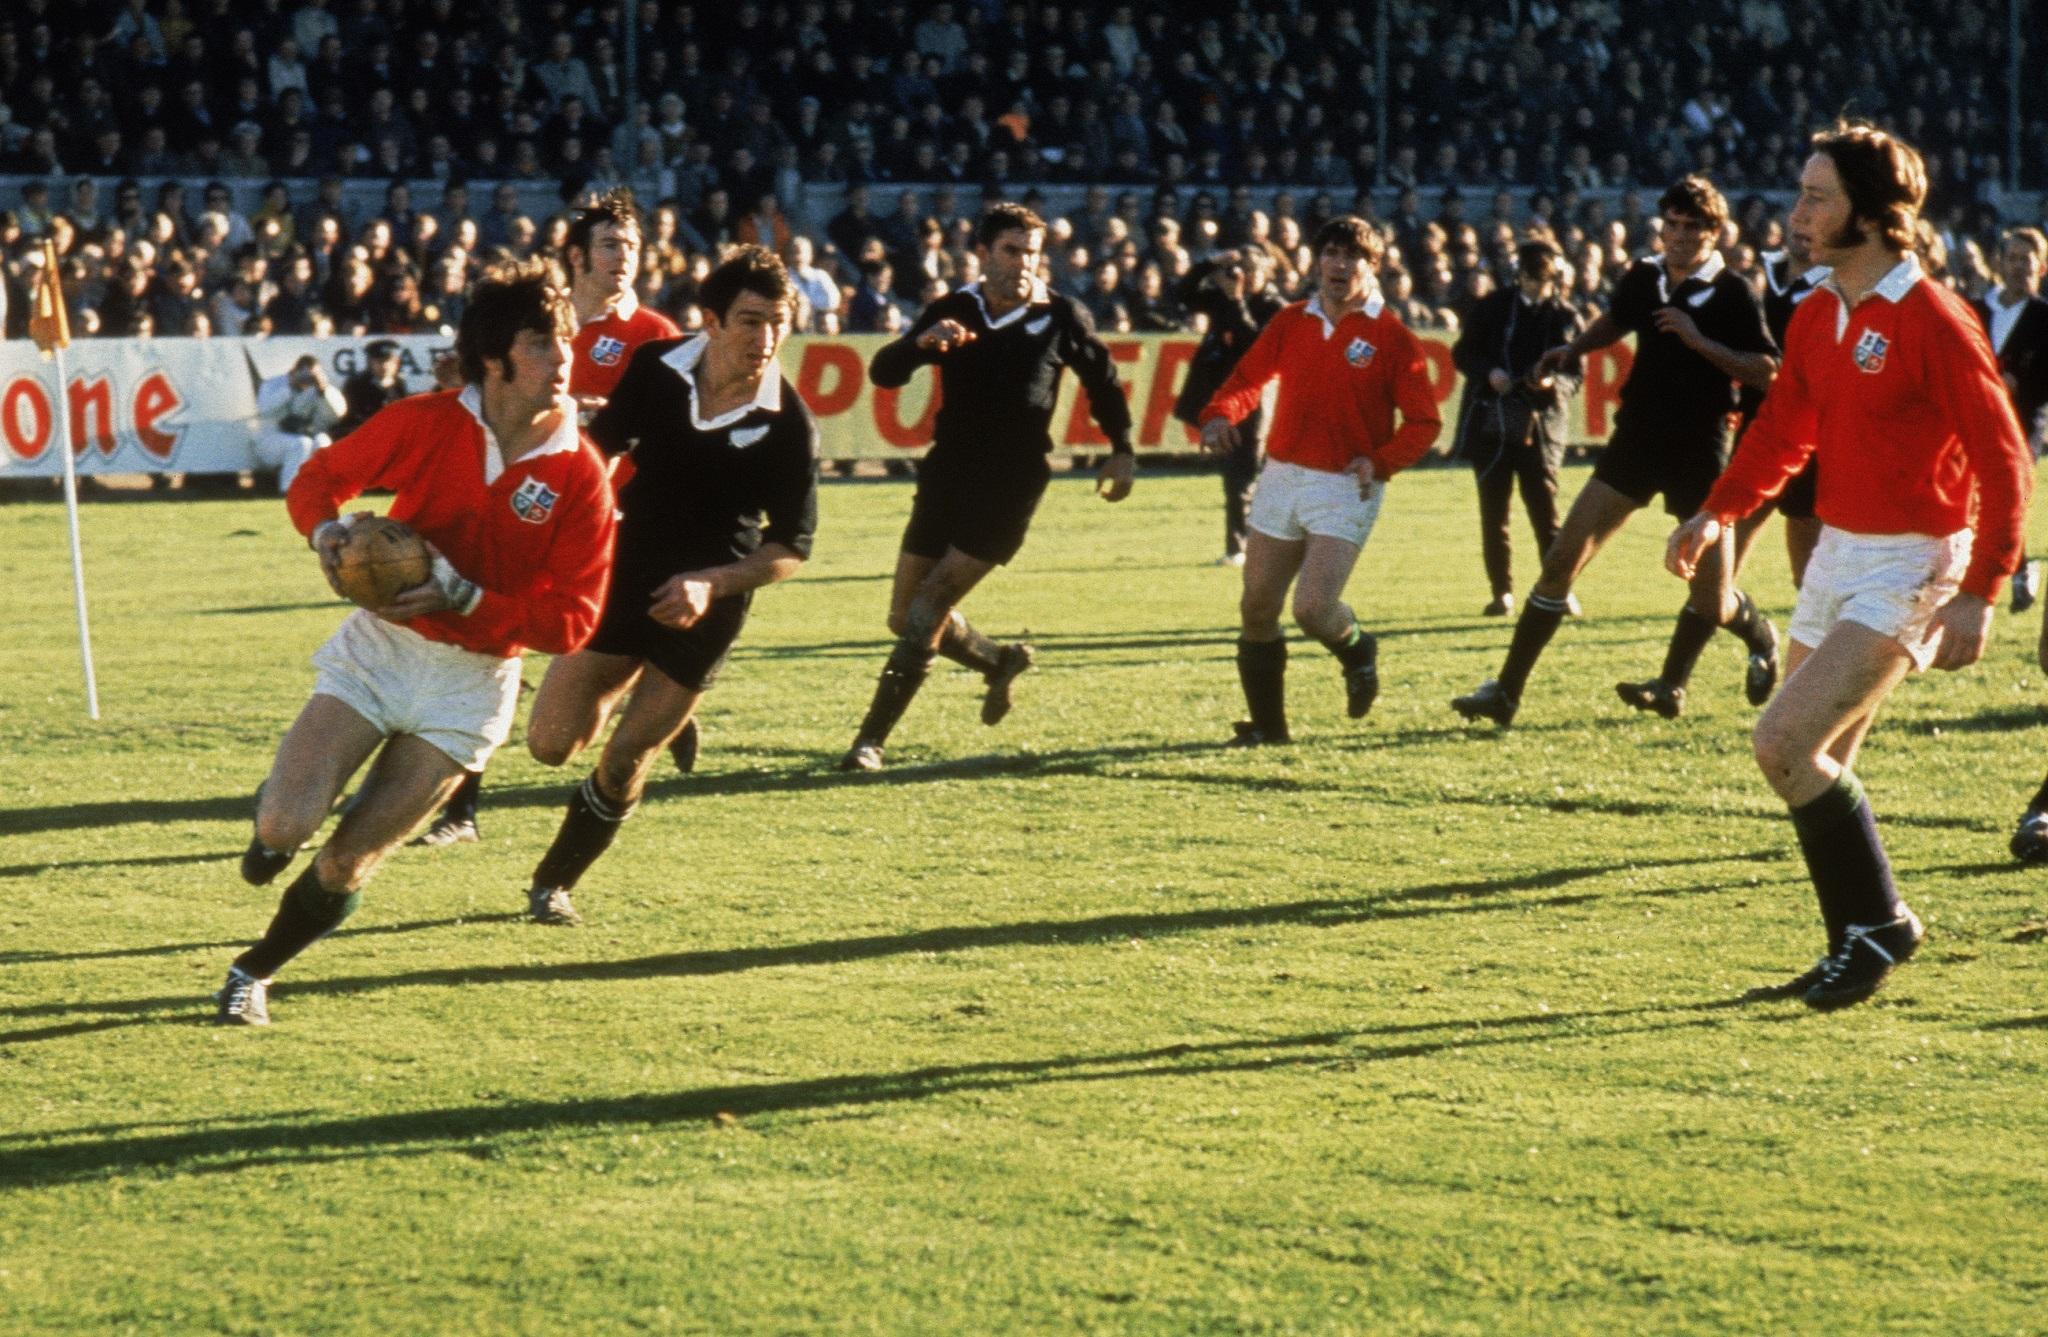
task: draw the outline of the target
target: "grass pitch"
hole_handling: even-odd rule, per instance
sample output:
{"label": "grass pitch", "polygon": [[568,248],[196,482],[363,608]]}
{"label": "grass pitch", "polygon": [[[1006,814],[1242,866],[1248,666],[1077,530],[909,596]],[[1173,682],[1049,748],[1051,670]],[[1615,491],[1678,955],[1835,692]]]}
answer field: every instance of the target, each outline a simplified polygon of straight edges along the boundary
{"label": "grass pitch", "polygon": [[[1509,628],[1475,616],[1484,599],[1469,478],[1444,470],[1399,479],[1351,591],[1381,643],[1385,691],[1367,723],[1347,723],[1328,656],[1297,638],[1290,681],[1297,746],[1242,755],[1216,747],[1241,709],[1231,657],[1237,574],[1203,565],[1220,544],[1214,479],[1149,476],[1121,508],[1057,481],[1023,555],[967,605],[992,635],[1031,631],[1042,658],[999,731],[976,722],[977,681],[943,664],[906,719],[882,777],[834,774],[886,650],[881,622],[906,485],[830,486],[816,561],[767,593],[707,713],[707,755],[695,778],[667,775],[577,896],[590,926],[565,932],[520,923],[524,883],[581,768],[549,774],[510,746],[488,776],[483,846],[401,853],[372,885],[362,914],[280,976],[267,1033],[213,1029],[205,997],[275,903],[235,877],[255,786],[312,680],[305,658],[341,617],[275,500],[91,506],[84,517],[105,722],[83,719],[60,508],[0,507],[0,756],[0,1333],[1214,1332],[1431,1333],[2043,1332],[2048,1289],[2046,874],[2009,863],[2003,842],[2045,764],[2034,628],[2003,617],[1986,664],[1904,686],[1860,766],[1930,943],[1875,1002],[1829,1018],[1737,996],[1811,963],[1818,929],[1789,826],[1750,763],[1736,643],[1711,646],[1681,722],[1631,715],[1609,684],[1655,671],[1683,587],[1656,570],[1666,522],[1642,516],[1591,571],[1511,733],[1462,725],[1445,702],[1495,670]],[[1774,526],[1747,582],[1781,619],[1792,595]]]}

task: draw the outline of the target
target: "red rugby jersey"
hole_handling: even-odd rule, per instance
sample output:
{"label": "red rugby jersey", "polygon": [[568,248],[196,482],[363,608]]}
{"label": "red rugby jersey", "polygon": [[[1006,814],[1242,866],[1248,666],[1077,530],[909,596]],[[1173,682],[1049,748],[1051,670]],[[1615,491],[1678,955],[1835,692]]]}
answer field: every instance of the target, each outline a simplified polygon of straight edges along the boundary
{"label": "red rugby jersey", "polygon": [[612,309],[580,327],[573,340],[570,393],[575,396],[609,396],[621,377],[635,347],[650,340],[680,337],[680,330],[667,316],[641,306],[630,289]]}
{"label": "red rugby jersey", "polygon": [[1816,452],[1820,465],[1815,511],[1825,523],[1852,533],[1945,535],[1970,526],[1977,531],[1961,590],[1995,601],[2004,579],[2016,570],[2023,553],[2023,526],[2032,483],[2032,462],[1983,329],[1962,299],[1923,275],[1918,260],[1909,254],[1853,309],[1831,279],[1797,308],[1787,332],[1784,362],[1754,422],[1703,507],[1725,524],[1749,513],[1779,492]]}
{"label": "red rugby jersey", "polygon": [[[1257,406],[1266,384],[1277,375],[1281,383],[1266,448],[1269,458],[1328,472],[1340,472],[1361,455],[1372,459],[1376,476],[1382,480],[1422,459],[1441,430],[1440,412],[1420,345],[1375,291],[1364,307],[1331,325],[1317,296],[1285,307],[1275,315],[1200,414],[1202,422],[1221,415],[1236,424]],[[1397,429],[1393,418],[1398,407],[1403,421]]]}
{"label": "red rugby jersey", "polygon": [[481,391],[472,386],[403,399],[381,410],[353,433],[313,456],[295,479],[286,499],[292,520],[303,535],[337,516],[342,504],[370,489],[393,490],[390,516],[411,526],[445,555],[458,572],[483,586],[484,595],[471,615],[443,612],[412,619],[406,625],[425,638],[508,658],[528,647],[559,655],[579,648],[593,632],[601,612],[611,564],[614,533],[612,499],[603,461],[580,436],[573,405],[563,400],[564,424],[542,447],[507,465],[481,416]]}

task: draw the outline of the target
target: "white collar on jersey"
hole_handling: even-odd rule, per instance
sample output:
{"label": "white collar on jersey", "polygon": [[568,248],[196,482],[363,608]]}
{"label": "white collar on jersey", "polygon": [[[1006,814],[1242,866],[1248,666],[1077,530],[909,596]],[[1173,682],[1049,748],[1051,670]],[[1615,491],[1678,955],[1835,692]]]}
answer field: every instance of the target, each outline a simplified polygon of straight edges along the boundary
{"label": "white collar on jersey", "polygon": [[636,292],[630,284],[616,303],[611,306],[606,314],[621,320],[629,319],[641,308]]}
{"label": "white collar on jersey", "polygon": [[691,388],[690,417],[693,426],[700,432],[713,432],[731,426],[756,409],[778,413],[781,408],[781,374],[778,366],[771,366],[764,375],[759,389],[753,399],[713,419],[704,419],[698,412],[702,395],[695,373],[708,347],[708,336],[699,333],[664,355],[661,360],[689,382]]}
{"label": "white collar on jersey", "polygon": [[978,279],[962,287],[960,291],[971,294],[981,311],[985,323],[990,330],[999,329],[1024,318],[1030,308],[1045,305],[1050,299],[1049,291],[1041,279],[1034,276],[1029,297],[1024,304],[1014,308],[999,320],[991,317],[986,303],[982,295],[982,281]]}
{"label": "white collar on jersey", "polygon": [[[460,393],[458,401],[475,419],[482,431],[485,445],[484,462],[486,487],[494,484],[507,468],[498,440],[484,417],[480,387],[469,383]],[[541,446],[521,457],[521,462],[547,455],[575,451],[580,445],[577,404],[569,397],[556,397],[555,404],[562,417],[557,429]]]}
{"label": "white collar on jersey", "polygon": [[[1833,273],[1830,267],[1823,265],[1813,265],[1795,280],[1791,277],[1788,252],[1782,249],[1764,252],[1761,258],[1767,283],[1774,294],[1782,295],[1790,291],[1795,284],[1802,284],[1809,290],[1816,288]],[[1785,278],[1779,279],[1781,271]]]}
{"label": "white collar on jersey", "polygon": [[[1684,281],[1711,284],[1725,268],[1725,263],[1718,248],[1710,251],[1707,260]],[[1668,302],[1670,298],[1669,272],[1663,255],[1648,257],[1658,270],[1658,284],[1660,299]]]}
{"label": "white collar on jersey", "polygon": [[[1319,288],[1309,299],[1304,309],[1307,314],[1315,316],[1323,325],[1326,340],[1334,334],[1336,325],[1329,317],[1321,301],[1321,296]],[[1386,302],[1382,292],[1375,282],[1360,310],[1368,319],[1377,319],[1385,308]]]}
{"label": "white collar on jersey", "polygon": [[[1925,275],[1917,255],[1908,251],[1897,264],[1866,294],[1866,298],[1873,296],[1894,304],[1901,303]],[[1850,317],[1850,308],[1846,297],[1831,275],[1828,282],[1837,299],[1837,339],[1839,344],[1846,332]]]}

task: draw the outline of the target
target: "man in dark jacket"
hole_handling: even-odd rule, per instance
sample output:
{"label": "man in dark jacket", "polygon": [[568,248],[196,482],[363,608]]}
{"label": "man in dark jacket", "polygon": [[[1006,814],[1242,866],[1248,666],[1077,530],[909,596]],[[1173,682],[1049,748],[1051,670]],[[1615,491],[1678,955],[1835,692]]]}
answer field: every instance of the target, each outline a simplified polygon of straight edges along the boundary
{"label": "man in dark jacket", "polygon": [[[2048,266],[2048,241],[2038,229],[2022,227],[2009,229],[2002,235],[1998,261],[2000,284],[1974,305],[1991,341],[2001,372],[2029,445],[2039,447],[2043,406],[2048,404],[2048,302],[2040,294],[2044,266]],[[2012,582],[2012,608],[2015,613],[2026,611],[2036,599],[2035,562],[2023,561]]]}
{"label": "man in dark jacket", "polygon": [[352,431],[384,407],[408,396],[411,391],[400,373],[400,346],[389,340],[375,340],[366,347],[367,367],[344,382],[343,393],[349,411],[335,432],[337,438]]}
{"label": "man in dark jacket", "polygon": [[1492,596],[1483,611],[1486,616],[1507,616],[1514,608],[1509,510],[1517,479],[1539,552],[1546,551],[1558,532],[1557,486],[1566,433],[1566,403],[1579,387],[1580,375],[1561,372],[1540,380],[1532,373],[1546,350],[1568,341],[1580,328],[1579,316],[1557,296],[1557,276],[1564,261],[1557,247],[1546,240],[1522,243],[1517,253],[1517,285],[1488,294],[1474,305],[1451,354],[1466,384],[1452,452],[1472,466],[1478,486],[1483,560]]}
{"label": "man in dark jacket", "polygon": [[[1191,315],[1199,312],[1207,318],[1207,328],[1194,354],[1173,409],[1176,420],[1199,428],[1201,411],[1283,302],[1267,280],[1261,255],[1250,247],[1240,251],[1223,251],[1191,268],[1175,285],[1174,300]],[[1220,463],[1225,503],[1226,546],[1216,565],[1243,566],[1249,508],[1260,466],[1262,409],[1255,409],[1238,428],[1236,445],[1222,455]]]}

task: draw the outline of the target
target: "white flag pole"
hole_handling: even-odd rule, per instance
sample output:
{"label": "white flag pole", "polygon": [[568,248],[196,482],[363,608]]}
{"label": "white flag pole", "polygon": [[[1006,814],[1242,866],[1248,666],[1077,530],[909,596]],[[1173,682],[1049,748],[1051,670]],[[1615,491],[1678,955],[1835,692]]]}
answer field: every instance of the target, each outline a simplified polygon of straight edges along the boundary
{"label": "white flag pole", "polygon": [[100,718],[84,581],[75,467],[71,436],[64,348],[54,349],[54,363],[56,371],[55,418],[56,442],[61,453],[64,467],[63,477],[76,610],[89,718],[97,722]]}

